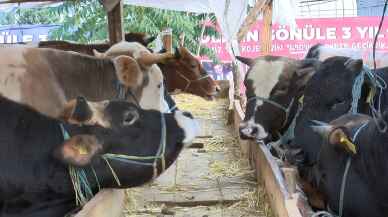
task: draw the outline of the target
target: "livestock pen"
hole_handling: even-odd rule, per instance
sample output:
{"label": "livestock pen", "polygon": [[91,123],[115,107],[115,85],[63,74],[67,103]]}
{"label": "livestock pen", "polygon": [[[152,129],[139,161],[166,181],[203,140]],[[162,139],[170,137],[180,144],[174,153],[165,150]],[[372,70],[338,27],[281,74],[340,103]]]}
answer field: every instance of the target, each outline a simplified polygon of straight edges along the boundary
{"label": "livestock pen", "polygon": [[[113,128],[113,118],[104,118],[104,112],[96,110],[88,100],[74,95],[73,89],[80,90],[88,85],[78,81],[86,80],[95,88],[84,96],[102,100],[101,86],[109,88],[109,100],[116,98],[120,101],[129,101],[139,107],[158,111],[162,117],[176,118],[176,132],[170,132],[174,136],[183,132],[183,140],[190,135],[188,126],[182,126],[182,119],[194,124],[192,116],[199,121],[200,132],[187,149],[179,150],[176,158],[168,159],[170,167],[165,171],[166,158],[158,153],[164,147],[161,139],[155,156],[129,156],[124,160],[123,155],[116,155],[120,160],[144,166],[152,166],[153,171],[152,178],[140,178],[132,188],[117,191],[119,195],[111,195],[100,201],[97,195],[109,192],[102,189],[93,167],[93,173],[98,185],[94,192],[82,185],[88,177],[77,174],[71,165],[69,171],[77,205],[76,213],[83,208],[95,208],[90,217],[111,216],[146,217],[150,216],[167,217],[232,217],[236,216],[283,217],[315,217],[332,215],[311,207],[309,199],[302,190],[302,183],[296,166],[274,156],[264,138],[253,137],[248,140],[241,139],[240,127],[249,111],[246,107],[247,100],[257,99],[286,111],[286,120],[296,97],[292,98],[288,108],[270,97],[276,95],[272,90],[289,91],[293,88],[282,88],[282,81],[296,82],[290,74],[302,75],[308,71],[286,70],[287,66],[281,65],[276,72],[269,70],[278,67],[256,67],[260,73],[267,75],[280,74],[275,78],[263,76],[265,90],[260,93],[245,92],[245,88],[255,82],[251,78],[247,79],[244,67],[236,59],[244,59],[248,62],[254,62],[248,58],[271,55],[268,59],[271,64],[283,56],[288,56],[291,61],[302,57],[312,47],[311,56],[321,63],[328,57],[340,55],[337,47],[346,48],[343,55],[350,50],[352,58],[368,58],[369,67],[373,66],[372,56],[364,49],[380,50],[382,59],[378,61],[378,67],[385,65],[384,59],[387,48],[384,41],[377,43],[371,39],[384,38],[387,30],[378,35],[378,28],[369,24],[378,22],[381,17],[356,17],[363,7],[359,0],[328,0],[300,1],[294,6],[291,1],[270,0],[238,1],[201,0],[189,2],[162,0],[97,0],[98,7],[88,8],[87,1],[13,0],[0,0],[0,9],[9,7],[17,11],[16,22],[26,19],[19,10],[25,4],[35,6],[54,6],[73,2],[83,8],[85,14],[78,13],[77,9],[64,7],[50,15],[64,19],[61,14],[66,12],[74,25],[88,26],[88,30],[72,27],[67,22],[55,37],[74,41],[53,41],[25,44],[22,30],[16,37],[9,32],[0,33],[3,41],[11,40],[12,44],[0,44],[1,51],[10,55],[0,60],[9,63],[0,66],[13,76],[11,69],[16,71],[33,70],[22,61],[15,60],[23,49],[42,54],[44,61],[37,63],[45,78],[51,78],[54,69],[65,70],[67,64],[71,65],[68,70],[77,73],[83,70],[91,75],[96,71],[98,85],[93,85],[95,81],[87,78],[67,80],[63,73],[54,73],[54,88],[43,91],[32,84],[31,93],[20,87],[22,96],[7,91],[7,78],[0,86],[0,93],[22,103],[29,97],[40,99],[27,101],[35,108],[43,105],[40,100],[50,92],[59,92],[51,100],[62,99],[67,93],[76,100],[63,105],[64,110],[59,119],[82,126],[91,124],[95,127]],[[374,86],[367,95],[362,88],[364,79],[374,78],[372,71],[364,67],[352,86],[352,100],[360,98],[372,105],[376,86],[382,96],[385,87],[383,79],[371,81]],[[128,110],[124,124],[132,124],[141,116],[133,110]],[[113,82],[98,78],[104,70],[94,70],[103,65],[113,78]],[[351,69],[362,68],[362,60],[354,61],[350,60],[343,65]],[[117,188],[121,188],[120,179],[103,154],[112,175],[111,179],[117,182]],[[335,50],[326,55],[323,45],[313,46],[316,43],[327,43]],[[83,65],[82,61],[91,62],[94,68],[81,70],[76,64]],[[7,212],[10,206],[4,205],[0,194],[0,212]],[[159,139],[146,130],[140,136]],[[82,211],[76,214],[70,213],[65,216],[85,217]],[[125,33],[124,29],[145,31],[143,33]],[[57,91],[56,86],[72,86],[76,87],[67,91],[63,87]],[[81,155],[87,153],[82,147],[74,147]],[[11,79],[17,87],[22,86],[20,79]],[[109,40],[95,44],[96,38],[101,39],[107,36]],[[0,13],[0,21],[13,19]],[[162,11],[172,10],[181,11],[179,15]],[[162,123],[160,130],[161,138],[166,129]],[[147,168],[132,177],[135,181],[137,175],[148,172]],[[313,67],[308,59],[303,67]],[[339,99],[335,99],[334,107],[343,102]],[[63,137],[67,137],[66,130],[61,125]],[[153,163],[134,162],[153,159]],[[112,207],[119,207],[119,211],[113,214]],[[101,17],[107,18],[107,23],[102,25]],[[374,118],[379,118],[381,114],[373,112]],[[124,208],[121,203],[121,196],[125,197]],[[182,22],[190,19],[194,25]],[[346,139],[348,146],[356,146]],[[304,99],[302,94],[295,102]],[[81,105],[81,115],[76,113]],[[362,47],[364,52],[355,54]],[[34,95],[36,88],[41,95]],[[27,205],[15,202],[23,208]],[[61,61],[62,56],[70,62]],[[30,83],[40,82],[35,78]],[[159,12],[147,7],[158,8]],[[100,32],[106,26],[108,31]],[[255,109],[262,104],[255,103]],[[133,5],[125,10],[125,5]],[[153,17],[145,16],[152,12]],[[38,18],[26,13],[28,17]],[[158,40],[153,42],[158,33]],[[220,78],[229,79],[213,81]],[[153,123],[146,123],[153,127]]]}

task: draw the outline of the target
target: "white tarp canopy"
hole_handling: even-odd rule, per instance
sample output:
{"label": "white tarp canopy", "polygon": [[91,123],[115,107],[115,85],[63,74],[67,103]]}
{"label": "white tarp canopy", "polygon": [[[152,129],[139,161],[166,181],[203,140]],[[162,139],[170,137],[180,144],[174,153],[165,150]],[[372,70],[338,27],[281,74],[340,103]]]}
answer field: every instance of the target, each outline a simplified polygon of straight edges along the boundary
{"label": "white tarp canopy", "polygon": [[[197,0],[193,1],[171,0],[124,0],[124,4],[140,6],[157,8],[169,10],[184,11],[188,12],[201,13],[214,13],[221,28],[222,34],[227,43],[227,47],[231,55],[235,54],[238,55],[239,51],[237,40],[237,33],[247,14],[248,2],[252,3],[252,0]],[[233,53],[232,50],[232,46],[233,48]]]}

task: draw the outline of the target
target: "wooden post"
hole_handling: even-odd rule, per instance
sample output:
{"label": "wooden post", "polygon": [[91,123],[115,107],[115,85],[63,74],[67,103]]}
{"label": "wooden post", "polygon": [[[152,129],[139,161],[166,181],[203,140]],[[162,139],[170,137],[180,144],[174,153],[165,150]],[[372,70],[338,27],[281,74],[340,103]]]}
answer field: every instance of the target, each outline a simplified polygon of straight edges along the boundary
{"label": "wooden post", "polygon": [[272,0],[270,3],[265,6],[263,16],[263,27],[260,33],[260,40],[262,55],[267,55],[271,53],[272,39]]}
{"label": "wooden post", "polygon": [[110,44],[114,44],[119,42],[123,40],[124,36],[123,27],[123,2],[122,0],[109,12],[108,13],[108,24],[109,36]]}
{"label": "wooden post", "polygon": [[162,32],[162,40],[163,46],[166,50],[167,53],[172,53],[172,29],[170,28],[165,28]]}
{"label": "wooden post", "polygon": [[251,26],[257,22],[257,18],[260,13],[261,13],[263,9],[266,4],[267,0],[257,0],[257,1],[254,6],[249,12],[242,25],[241,26],[237,35],[239,43],[240,42],[241,42],[251,27]]}
{"label": "wooden post", "polygon": [[287,188],[288,192],[291,196],[296,192],[296,184],[297,180],[296,178],[297,172],[295,168],[291,168],[287,167],[289,168],[282,168],[282,169],[286,183]]}

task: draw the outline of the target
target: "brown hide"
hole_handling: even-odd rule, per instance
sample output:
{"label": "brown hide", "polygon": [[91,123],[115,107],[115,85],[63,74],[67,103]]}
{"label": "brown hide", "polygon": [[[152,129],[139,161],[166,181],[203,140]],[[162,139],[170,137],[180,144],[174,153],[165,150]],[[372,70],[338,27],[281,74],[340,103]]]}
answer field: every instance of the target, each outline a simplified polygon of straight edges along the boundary
{"label": "brown hide", "polygon": [[214,80],[210,77],[201,64],[198,59],[193,56],[185,47],[180,47],[177,51],[177,57],[168,61],[164,64],[159,64],[165,78],[167,88],[169,92],[173,92],[178,89],[184,92],[190,93],[204,98],[209,99],[215,95],[217,90],[217,86]]}
{"label": "brown hide", "polygon": [[[99,101],[107,99],[114,99],[117,95],[116,86],[118,79],[113,60],[95,58],[90,56],[82,55],[51,49],[25,48],[14,48],[12,49],[0,49],[0,55],[5,56],[10,53],[7,57],[0,60],[0,93],[13,100],[27,104],[33,107],[39,111],[53,117],[58,117],[63,109],[67,100],[82,95],[88,99],[94,101]],[[137,98],[141,97],[142,87],[137,87],[134,92]]]}
{"label": "brown hide", "polygon": [[[111,45],[109,43],[93,44],[83,44],[75,43],[64,41],[41,41],[43,42],[39,42],[38,47],[41,48],[50,48],[67,51],[72,51],[85,54],[92,55],[93,57],[93,49],[94,49],[100,52],[104,52],[108,50],[109,49]],[[155,38],[153,37],[147,36],[147,34],[143,33],[126,33],[125,36],[125,40],[129,42],[138,42],[147,47],[147,45]]]}

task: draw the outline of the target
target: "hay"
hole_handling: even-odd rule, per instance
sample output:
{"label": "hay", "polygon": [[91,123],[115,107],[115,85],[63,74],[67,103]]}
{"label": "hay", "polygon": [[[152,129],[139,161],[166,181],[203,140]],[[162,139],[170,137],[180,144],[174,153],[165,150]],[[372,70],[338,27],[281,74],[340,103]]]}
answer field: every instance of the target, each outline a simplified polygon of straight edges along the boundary
{"label": "hay", "polygon": [[[204,152],[214,152],[210,154],[210,161],[209,165],[203,165],[209,167],[208,172],[201,176],[201,179],[208,180],[212,180],[217,179],[219,185],[221,179],[226,178],[228,183],[232,184],[234,182],[243,186],[247,189],[243,194],[242,198],[239,202],[224,204],[219,204],[211,206],[205,206],[208,211],[209,210],[221,211],[222,212],[236,213],[236,216],[260,216],[273,217],[274,215],[271,210],[268,202],[268,198],[263,188],[256,183],[254,171],[249,166],[248,159],[240,159],[241,152],[238,140],[225,125],[228,111],[228,100],[224,99],[219,99],[212,101],[207,101],[199,97],[187,94],[181,94],[173,96],[180,110],[185,110],[191,112],[195,118],[199,118],[203,123],[201,127],[205,135],[211,135],[211,138],[197,138],[196,141],[204,143]],[[148,202],[144,203],[143,199],[140,194],[138,203],[127,209],[125,213],[126,217],[133,216],[140,217],[163,216],[163,205]],[[158,186],[151,182],[149,187],[157,187],[159,194],[170,194],[174,192],[177,194],[184,194],[189,191],[211,191],[203,186],[190,185],[186,183],[181,185],[176,183],[171,186]],[[194,209],[199,209],[204,206],[188,207],[173,206],[173,211],[180,213],[193,213]],[[222,155],[226,156],[223,159],[215,158]],[[215,152],[221,152],[225,154],[223,154]]]}
{"label": "hay", "polygon": [[268,197],[264,190],[260,185],[259,188],[255,189],[251,189],[251,190],[244,193],[241,201],[234,204],[228,207],[227,209],[232,211],[237,209],[256,216],[261,217],[273,217],[275,216],[271,209],[269,203],[266,201],[268,201]]}
{"label": "hay", "polygon": [[[192,95],[188,94],[177,94],[179,95],[174,95],[173,97],[179,109],[191,112],[195,117],[201,117],[202,119],[215,120],[219,120],[224,119],[224,118],[226,114],[226,109],[228,104],[226,99],[221,99],[210,101],[205,100],[197,96]],[[216,112],[214,111],[219,110]],[[223,112],[218,112],[221,111]]]}

